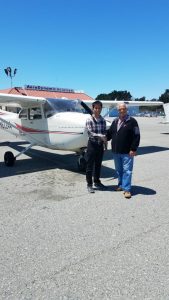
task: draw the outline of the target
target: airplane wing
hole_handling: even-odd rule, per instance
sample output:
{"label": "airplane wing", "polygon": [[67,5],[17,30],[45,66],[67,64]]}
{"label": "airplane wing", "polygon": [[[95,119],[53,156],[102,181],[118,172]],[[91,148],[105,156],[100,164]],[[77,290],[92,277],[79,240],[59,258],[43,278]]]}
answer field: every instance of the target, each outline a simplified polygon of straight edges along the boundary
{"label": "airplane wing", "polygon": [[39,97],[23,96],[22,95],[6,94],[0,93],[0,105],[5,105],[10,104],[10,106],[18,106],[18,105],[22,107],[22,108],[35,107],[39,106],[47,101],[46,98]]}
{"label": "airplane wing", "polygon": [[[119,104],[121,103],[125,103],[128,106],[159,106],[163,105],[163,102],[157,101],[133,101],[135,100],[131,101],[123,101],[119,100],[121,101],[113,100],[98,100],[102,102],[103,106],[103,108],[110,108],[110,109],[115,107]],[[84,100],[82,101],[90,107],[92,106],[92,103],[96,100]]]}

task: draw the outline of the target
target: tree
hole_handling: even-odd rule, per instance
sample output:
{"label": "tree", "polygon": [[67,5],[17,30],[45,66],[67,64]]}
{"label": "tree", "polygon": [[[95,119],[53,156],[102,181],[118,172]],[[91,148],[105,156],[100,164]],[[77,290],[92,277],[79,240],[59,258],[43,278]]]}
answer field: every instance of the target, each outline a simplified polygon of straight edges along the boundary
{"label": "tree", "polygon": [[106,93],[104,94],[99,94],[96,98],[96,100],[115,100],[116,98],[117,102],[119,100],[123,100],[127,101],[131,100],[132,96],[131,96],[130,92],[126,91],[117,91],[115,90],[107,94]]}
{"label": "tree", "polygon": [[145,98],[144,96],[140,98],[136,98],[133,100],[138,101],[145,101],[146,100],[146,96]]}
{"label": "tree", "polygon": [[161,94],[160,98],[159,96],[159,101],[162,101],[164,103],[169,103],[169,89],[167,89],[166,88],[165,93]]}
{"label": "tree", "polygon": [[94,99],[97,100],[110,100],[107,96],[107,94],[100,94]]}

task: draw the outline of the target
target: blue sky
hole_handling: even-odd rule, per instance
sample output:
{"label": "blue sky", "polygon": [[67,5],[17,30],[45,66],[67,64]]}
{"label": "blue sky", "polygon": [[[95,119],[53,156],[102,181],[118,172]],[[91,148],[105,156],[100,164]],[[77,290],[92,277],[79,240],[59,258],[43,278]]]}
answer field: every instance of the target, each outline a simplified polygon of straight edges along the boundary
{"label": "blue sky", "polygon": [[7,0],[1,2],[0,32],[1,43],[0,48],[0,89],[10,87],[10,81],[3,69],[9,66],[19,69],[13,81],[13,86],[24,86],[25,84],[42,85],[53,87],[72,88],[78,90],[83,90],[89,95],[95,98],[99,93],[108,93],[114,90],[128,90],[134,98],[144,96],[148,99],[157,98],[169,88],[169,0],[33,0]]}

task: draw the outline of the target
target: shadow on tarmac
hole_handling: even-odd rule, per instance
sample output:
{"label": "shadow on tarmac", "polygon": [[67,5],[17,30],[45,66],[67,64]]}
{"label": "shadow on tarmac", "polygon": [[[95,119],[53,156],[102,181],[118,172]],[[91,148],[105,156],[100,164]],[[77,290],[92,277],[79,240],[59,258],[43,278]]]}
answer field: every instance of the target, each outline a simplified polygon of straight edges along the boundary
{"label": "shadow on tarmac", "polygon": [[[78,156],[74,153],[69,153],[65,152],[64,154],[59,154],[56,152],[51,153],[47,151],[39,150],[32,148],[25,153],[25,155],[30,158],[24,159],[17,159],[13,167],[9,167],[5,166],[4,162],[0,162],[0,178],[8,177],[18,175],[36,172],[53,169],[62,169],[70,171],[76,173],[85,175],[85,172],[79,172],[77,162]],[[25,148],[20,145],[28,145],[28,142],[20,142],[6,142],[0,143],[1,146],[6,146],[11,148],[19,152]],[[113,171],[112,166],[108,167],[102,165],[102,177],[113,176]]]}
{"label": "shadow on tarmac", "polygon": [[137,153],[139,155],[141,155],[153,153],[164,151],[165,151],[169,150],[169,149],[168,147],[152,146],[146,146],[142,147],[139,147]]}
{"label": "shadow on tarmac", "polygon": [[[146,196],[155,195],[156,193],[156,191],[152,189],[144,187],[132,185],[132,196],[139,195],[139,194],[142,195],[148,195]],[[117,184],[114,184],[112,180],[112,185],[110,186],[106,186],[105,184],[106,188],[104,191],[106,191],[104,192],[111,191],[116,193],[120,193],[116,191],[115,190],[116,186],[117,188]]]}
{"label": "shadow on tarmac", "polygon": [[135,195],[141,194],[139,195],[155,195],[156,193],[156,191],[152,189],[140,186],[133,185],[132,188],[132,193],[133,197]]}
{"label": "shadow on tarmac", "polygon": [[[142,146],[138,148],[137,155],[142,155],[154,153],[164,151],[168,151],[169,149],[169,147],[152,146],[151,146]],[[113,154],[111,149],[110,149],[106,150],[106,151],[104,155],[103,161],[108,160],[114,159],[113,158]]]}
{"label": "shadow on tarmac", "polygon": [[[53,169],[64,169],[75,173],[86,174],[83,172],[79,172],[77,165],[77,155],[73,153],[69,153],[59,154],[55,152],[52,153],[45,151],[32,148],[26,152],[26,156],[30,157],[32,159],[18,159],[13,167],[6,167],[4,162],[0,162],[0,178],[17,175],[36,172]],[[110,160],[110,167],[102,165],[101,176],[103,178],[114,177],[115,179],[116,175],[115,171],[113,168],[113,155],[111,149],[106,150],[104,155],[103,162]],[[145,147],[140,147],[138,150],[138,155],[146,154],[169,150],[169,148],[165,147],[151,146],[147,146]],[[4,142],[0,143],[0,146],[5,146],[10,147],[14,149],[19,152],[23,150],[22,145],[28,145],[28,143],[24,141],[18,141],[16,142]]]}

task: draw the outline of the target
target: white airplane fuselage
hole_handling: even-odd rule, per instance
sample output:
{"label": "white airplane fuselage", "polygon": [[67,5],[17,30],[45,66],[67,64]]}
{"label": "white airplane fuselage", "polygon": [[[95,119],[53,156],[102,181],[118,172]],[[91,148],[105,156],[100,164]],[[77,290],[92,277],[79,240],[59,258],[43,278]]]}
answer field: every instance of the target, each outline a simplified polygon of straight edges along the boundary
{"label": "white airplane fuselage", "polygon": [[[0,128],[7,131],[16,136],[18,136],[27,141],[34,144],[53,149],[64,150],[68,150],[78,152],[81,148],[86,147],[87,143],[87,132],[85,128],[86,118],[87,120],[88,115],[86,114],[71,112],[64,112],[58,113],[49,118],[44,118],[32,120],[24,119],[19,118],[18,114],[6,112],[1,110],[0,113],[1,120],[0,122]],[[2,120],[4,118],[4,123]]]}

